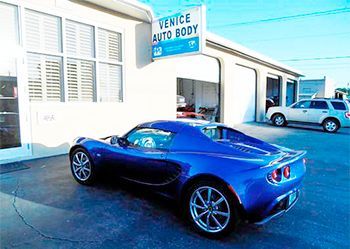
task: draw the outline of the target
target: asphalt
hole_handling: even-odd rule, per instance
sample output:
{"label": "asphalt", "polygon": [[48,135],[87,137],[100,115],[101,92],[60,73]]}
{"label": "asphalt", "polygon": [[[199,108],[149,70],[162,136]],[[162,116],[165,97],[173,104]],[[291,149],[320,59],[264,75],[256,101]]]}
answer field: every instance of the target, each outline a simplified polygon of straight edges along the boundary
{"label": "asphalt", "polygon": [[350,129],[342,129],[336,134],[327,134],[317,129],[277,128],[269,125],[252,123],[236,126],[239,130],[266,141],[295,149],[308,151],[307,158],[307,171],[300,200],[287,214],[262,226],[244,225],[236,232],[225,238],[218,240],[207,239],[194,233],[178,215],[174,203],[154,194],[147,192],[142,188],[123,183],[113,178],[106,178],[93,187],[80,186],[71,176],[68,159],[66,155],[23,162],[31,168],[0,175],[0,248],[188,248],[341,248],[350,248]]}

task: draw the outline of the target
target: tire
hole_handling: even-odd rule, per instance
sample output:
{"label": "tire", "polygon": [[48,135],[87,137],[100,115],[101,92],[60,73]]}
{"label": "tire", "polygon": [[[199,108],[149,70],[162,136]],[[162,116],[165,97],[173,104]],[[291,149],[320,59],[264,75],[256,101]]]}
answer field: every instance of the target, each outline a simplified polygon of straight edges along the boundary
{"label": "tire", "polygon": [[70,160],[70,166],[72,174],[75,180],[79,183],[85,185],[91,185],[95,182],[96,174],[96,170],[94,166],[93,162],[89,154],[85,149],[81,148],[77,148],[71,153]]}
{"label": "tire", "polygon": [[326,119],[323,123],[323,128],[325,132],[332,133],[336,133],[340,127],[340,125],[338,121],[332,118],[328,118],[330,119]]}
{"label": "tire", "polygon": [[[239,219],[237,201],[233,198],[233,194],[228,189],[228,187],[215,181],[210,181],[206,180],[193,184],[187,191],[183,203],[185,214],[185,218],[198,233],[210,238],[220,238],[227,235],[238,227]],[[208,197],[210,194],[210,202],[208,202]]]}
{"label": "tire", "polygon": [[280,113],[273,115],[272,120],[272,121],[275,126],[283,127],[287,125],[286,119],[285,118],[283,114],[278,114]]}

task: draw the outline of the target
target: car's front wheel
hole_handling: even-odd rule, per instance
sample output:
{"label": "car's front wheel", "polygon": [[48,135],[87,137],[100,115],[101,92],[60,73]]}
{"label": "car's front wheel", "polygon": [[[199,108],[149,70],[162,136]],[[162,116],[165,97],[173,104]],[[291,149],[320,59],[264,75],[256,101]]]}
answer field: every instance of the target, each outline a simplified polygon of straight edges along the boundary
{"label": "car's front wheel", "polygon": [[200,233],[210,237],[220,237],[227,234],[236,228],[239,222],[237,208],[232,197],[232,194],[225,185],[209,181],[203,181],[194,185],[189,189],[185,203],[186,216],[194,228]]}
{"label": "car's front wheel", "polygon": [[96,173],[95,170],[92,159],[91,158],[86,150],[82,148],[78,148],[72,152],[71,155],[70,159],[71,165],[71,171],[75,180],[81,184],[87,185],[91,185],[94,182]]}
{"label": "car's front wheel", "polygon": [[331,133],[333,133],[337,132],[337,131],[340,127],[339,123],[336,120],[332,119],[326,119],[323,123],[323,127],[324,131]]}
{"label": "car's front wheel", "polygon": [[285,118],[284,115],[280,114],[275,114],[272,119],[273,124],[276,126],[281,126],[279,127],[286,126],[287,123]]}

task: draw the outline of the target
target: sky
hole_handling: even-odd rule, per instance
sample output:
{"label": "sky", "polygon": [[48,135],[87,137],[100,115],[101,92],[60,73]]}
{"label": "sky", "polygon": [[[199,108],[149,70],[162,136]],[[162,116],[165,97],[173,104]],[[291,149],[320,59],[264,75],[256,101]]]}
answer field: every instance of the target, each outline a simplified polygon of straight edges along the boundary
{"label": "sky", "polygon": [[[207,29],[211,32],[217,34],[293,67],[303,72],[306,79],[322,78],[326,76],[332,78],[336,83],[336,87],[350,87],[350,0],[239,0],[139,0],[153,8],[156,17],[162,17],[173,14],[179,10],[187,9],[199,4],[205,4],[207,8]],[[295,17],[280,19],[276,21],[260,21],[268,19],[294,16]]]}

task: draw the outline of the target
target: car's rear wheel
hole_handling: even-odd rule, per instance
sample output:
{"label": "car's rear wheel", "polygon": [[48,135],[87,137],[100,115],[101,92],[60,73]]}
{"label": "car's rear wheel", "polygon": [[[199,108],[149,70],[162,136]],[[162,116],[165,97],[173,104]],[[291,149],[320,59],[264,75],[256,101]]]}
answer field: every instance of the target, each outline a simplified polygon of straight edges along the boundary
{"label": "car's rear wheel", "polygon": [[86,150],[82,148],[77,148],[77,149],[72,152],[74,153],[71,153],[71,159],[70,157],[71,165],[71,169],[73,176],[77,182],[81,183],[79,184],[89,185],[93,184],[95,180],[95,176],[96,174],[92,159]]}
{"label": "car's rear wheel", "polygon": [[279,127],[286,126],[287,123],[285,118],[284,115],[280,114],[275,114],[272,119],[274,125],[277,126],[281,126]]}
{"label": "car's rear wheel", "polygon": [[337,132],[337,131],[340,127],[339,122],[334,119],[326,119],[323,123],[323,127],[324,131],[331,133],[333,133]]}
{"label": "car's rear wheel", "polygon": [[237,227],[239,221],[237,208],[233,199],[232,194],[224,184],[220,184],[213,181],[202,181],[192,186],[188,192],[184,202],[186,213],[186,217],[193,227],[200,233],[209,237],[222,237]]}

